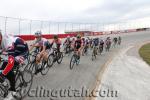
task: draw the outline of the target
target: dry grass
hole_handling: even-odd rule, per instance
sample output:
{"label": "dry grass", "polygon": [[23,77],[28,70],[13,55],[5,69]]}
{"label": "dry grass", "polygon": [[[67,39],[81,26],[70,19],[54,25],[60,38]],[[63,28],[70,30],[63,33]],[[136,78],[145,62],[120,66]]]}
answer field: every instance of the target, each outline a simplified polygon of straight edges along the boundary
{"label": "dry grass", "polygon": [[140,55],[143,59],[145,61],[150,65],[150,43],[144,45],[140,48],[139,53]]}

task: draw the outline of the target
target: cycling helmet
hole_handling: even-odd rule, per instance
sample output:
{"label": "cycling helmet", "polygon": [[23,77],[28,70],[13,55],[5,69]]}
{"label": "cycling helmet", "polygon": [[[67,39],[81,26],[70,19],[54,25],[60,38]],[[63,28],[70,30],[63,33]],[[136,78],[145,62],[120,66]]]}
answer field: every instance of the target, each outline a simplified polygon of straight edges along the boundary
{"label": "cycling helmet", "polygon": [[54,35],[53,37],[54,39],[58,39],[58,35]]}
{"label": "cycling helmet", "polygon": [[68,35],[67,38],[68,39],[71,37]]}
{"label": "cycling helmet", "polygon": [[77,37],[79,40],[81,38],[80,34],[78,34]]}
{"label": "cycling helmet", "polygon": [[37,31],[36,33],[35,31],[35,36],[37,37],[41,37],[42,36],[42,32],[41,31]]}

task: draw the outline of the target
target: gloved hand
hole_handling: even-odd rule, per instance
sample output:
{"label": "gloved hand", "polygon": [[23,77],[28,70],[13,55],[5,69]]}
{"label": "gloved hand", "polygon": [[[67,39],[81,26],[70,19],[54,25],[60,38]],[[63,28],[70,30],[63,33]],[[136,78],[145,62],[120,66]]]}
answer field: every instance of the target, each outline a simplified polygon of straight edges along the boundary
{"label": "gloved hand", "polygon": [[2,52],[3,55],[7,55],[9,53],[5,52]]}
{"label": "gloved hand", "polygon": [[23,64],[25,59],[23,59],[25,58],[21,56],[17,56],[16,58],[15,56],[16,61],[20,64]]}

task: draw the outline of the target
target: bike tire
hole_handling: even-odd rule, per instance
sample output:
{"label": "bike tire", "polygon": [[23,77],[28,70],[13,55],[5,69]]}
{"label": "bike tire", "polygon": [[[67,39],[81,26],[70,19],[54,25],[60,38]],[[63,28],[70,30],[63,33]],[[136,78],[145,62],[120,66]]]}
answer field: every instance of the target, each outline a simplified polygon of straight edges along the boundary
{"label": "bike tire", "polygon": [[48,57],[47,63],[50,68],[51,66],[52,68],[54,61],[53,57],[54,59],[53,54],[50,54]]}
{"label": "bike tire", "polygon": [[61,63],[63,59],[63,53],[61,51],[59,54],[58,52],[57,59],[58,57],[57,62],[58,64],[62,64]]}
{"label": "bike tire", "polygon": [[[46,61],[46,64],[43,63],[42,66],[41,75],[46,75],[48,72],[50,68],[50,67]],[[46,70],[45,71],[45,69],[46,69]]]}
{"label": "bike tire", "polygon": [[75,56],[74,54],[71,58],[70,63],[70,70],[72,70],[75,63]]}
{"label": "bike tire", "polygon": [[[29,70],[25,70],[22,72],[20,72],[16,78],[16,83],[19,82],[18,85],[17,83],[15,87],[20,96],[21,99],[25,98],[28,94],[31,88],[33,80],[33,75],[31,71]],[[25,74],[31,75],[29,76],[32,78],[27,81],[28,80],[24,79],[28,77],[25,77]]]}
{"label": "bike tire", "polygon": [[8,94],[8,90],[6,89],[5,88],[3,85],[0,85],[0,97],[5,98]]}
{"label": "bike tire", "polygon": [[35,63],[28,63],[25,68],[25,70],[27,70],[31,71],[34,76],[35,71],[36,73],[36,68]]}

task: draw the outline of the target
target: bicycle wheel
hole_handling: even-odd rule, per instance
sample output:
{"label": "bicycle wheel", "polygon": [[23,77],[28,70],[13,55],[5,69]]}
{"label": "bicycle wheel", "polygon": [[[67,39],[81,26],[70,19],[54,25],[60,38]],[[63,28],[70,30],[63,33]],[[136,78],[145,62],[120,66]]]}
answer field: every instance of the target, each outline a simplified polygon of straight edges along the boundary
{"label": "bicycle wheel", "polygon": [[92,55],[92,62],[95,58],[96,60],[96,50],[94,48]]}
{"label": "bicycle wheel", "polygon": [[34,75],[34,74],[36,70],[36,68],[35,63],[28,63],[25,68],[25,70],[27,70],[31,71],[33,75]]}
{"label": "bicycle wheel", "polygon": [[42,75],[46,75],[48,72],[50,68],[50,67],[47,62],[43,62],[42,64],[42,68],[41,73]]}
{"label": "bicycle wheel", "polygon": [[60,51],[57,55],[57,59],[58,57],[57,62],[58,64],[62,64],[61,63],[63,59],[63,53],[61,52]]}
{"label": "bicycle wheel", "polygon": [[94,54],[95,56],[94,51],[93,49],[92,58],[92,62],[94,59]]}
{"label": "bicycle wheel", "polygon": [[92,54],[92,62],[94,59],[94,54]]}
{"label": "bicycle wheel", "polygon": [[53,56],[53,54],[51,54],[48,56],[47,65],[50,67],[52,67],[54,62],[53,59],[54,61]]}
{"label": "bicycle wheel", "polygon": [[8,95],[8,91],[1,83],[0,88],[0,97],[4,98]]}
{"label": "bicycle wheel", "polygon": [[100,47],[99,50],[100,55],[101,55],[103,51],[102,47]]}
{"label": "bicycle wheel", "polygon": [[33,75],[31,71],[27,70],[22,71],[24,72],[19,72],[18,76],[16,77],[16,81],[15,88],[18,93],[19,93],[20,97],[21,98],[22,98],[26,97],[31,88],[33,79]]}
{"label": "bicycle wheel", "polygon": [[72,70],[76,60],[75,56],[74,54],[71,58],[70,63],[70,69]]}
{"label": "bicycle wheel", "polygon": [[78,66],[80,62],[80,59],[76,59],[79,57],[77,55],[75,58],[76,65]]}

